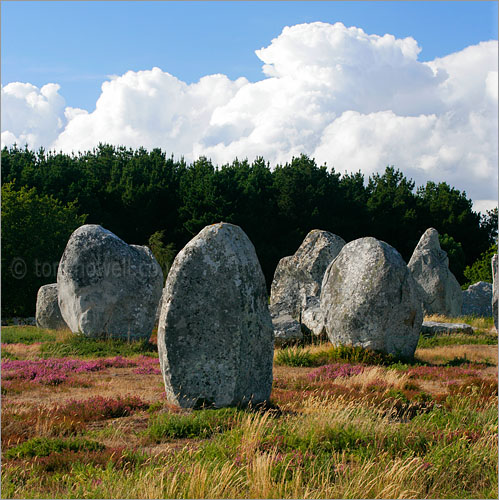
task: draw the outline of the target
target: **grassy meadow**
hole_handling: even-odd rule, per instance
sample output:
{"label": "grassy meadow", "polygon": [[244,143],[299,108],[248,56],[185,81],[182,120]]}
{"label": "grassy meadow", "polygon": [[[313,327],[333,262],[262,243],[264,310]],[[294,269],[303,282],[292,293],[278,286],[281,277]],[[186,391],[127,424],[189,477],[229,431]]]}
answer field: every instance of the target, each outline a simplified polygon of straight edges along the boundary
{"label": "grassy meadow", "polygon": [[359,348],[333,347],[328,342],[275,349],[272,399],[267,407],[183,410],[166,402],[154,336],[147,342],[99,341],[79,338],[73,334],[18,326],[2,328],[2,409],[1,418],[2,445],[1,498],[498,498],[498,356],[497,335],[490,320],[464,318],[476,328],[471,335],[458,334],[421,338],[414,360],[409,363]]}

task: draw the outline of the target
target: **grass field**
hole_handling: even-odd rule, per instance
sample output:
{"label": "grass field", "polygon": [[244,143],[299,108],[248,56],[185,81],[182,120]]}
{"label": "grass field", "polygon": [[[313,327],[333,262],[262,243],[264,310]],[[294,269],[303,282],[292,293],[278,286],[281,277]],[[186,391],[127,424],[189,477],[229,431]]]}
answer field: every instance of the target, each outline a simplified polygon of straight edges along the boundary
{"label": "grass field", "polygon": [[407,363],[361,349],[335,348],[326,344],[275,350],[272,398],[267,408],[182,410],[167,403],[154,342],[133,343],[79,339],[68,332],[53,332],[32,327],[2,327],[2,498],[498,498],[497,335],[489,323],[476,321],[474,335],[437,336],[432,339],[422,339],[414,361]]}

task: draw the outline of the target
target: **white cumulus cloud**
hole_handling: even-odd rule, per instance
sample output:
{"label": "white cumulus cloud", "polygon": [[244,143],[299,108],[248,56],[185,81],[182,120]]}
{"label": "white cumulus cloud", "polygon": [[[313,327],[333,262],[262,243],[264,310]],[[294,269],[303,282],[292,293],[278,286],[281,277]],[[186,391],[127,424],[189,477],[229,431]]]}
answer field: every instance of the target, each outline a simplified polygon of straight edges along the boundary
{"label": "white cumulus cloud", "polygon": [[134,72],[130,71],[122,76],[103,83],[102,93],[97,102],[95,112],[75,115],[51,146],[58,150],[84,150],[89,149],[101,142],[146,148],[161,147],[166,150],[192,157],[193,140],[205,133],[214,110],[232,98],[237,90],[249,82],[243,78],[231,82],[225,75],[218,74],[202,77],[199,82],[189,85],[156,67],[151,70]]}
{"label": "white cumulus cloud", "polygon": [[1,99],[2,145],[9,145],[15,142],[21,145],[27,143],[32,147],[37,148],[43,145],[50,145],[62,131],[65,124],[63,120],[65,101],[59,94],[59,85],[51,83],[45,85],[40,89],[28,83],[13,82],[1,88]]}
{"label": "white cumulus cloud", "polygon": [[318,22],[287,27],[266,47],[256,50],[265,76],[254,84],[243,78],[232,81],[224,75],[209,75],[190,85],[158,68],[115,76],[102,84],[102,92],[92,113],[65,107],[57,85],[49,84],[39,89],[27,83],[11,83],[2,88],[2,144],[16,143],[68,151],[89,149],[102,142],[131,146],[158,147],[191,160],[203,154],[219,164],[236,158],[263,156],[273,164],[289,160],[302,152],[342,172],[362,170],[366,174],[383,171],[386,165],[394,165],[421,185],[428,180],[444,181],[466,192],[482,210],[497,203],[498,125],[498,49],[496,41],[487,41],[427,63],[418,61],[420,48],[413,38],[398,39],[388,34],[381,36],[366,33],[360,28]]}

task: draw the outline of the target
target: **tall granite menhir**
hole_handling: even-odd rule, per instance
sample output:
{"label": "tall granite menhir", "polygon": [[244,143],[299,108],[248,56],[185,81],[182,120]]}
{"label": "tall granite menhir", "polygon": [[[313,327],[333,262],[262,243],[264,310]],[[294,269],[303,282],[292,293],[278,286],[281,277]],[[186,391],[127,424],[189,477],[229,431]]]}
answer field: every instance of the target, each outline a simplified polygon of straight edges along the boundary
{"label": "tall granite menhir", "polygon": [[274,326],[276,344],[302,337],[301,330],[302,325],[317,336],[323,331],[323,318],[319,303],[322,282],[324,274],[329,264],[338,254],[346,242],[340,237],[325,230],[312,230],[307,235],[294,255],[285,257],[280,260],[276,269],[272,283],[270,301],[270,309]]}
{"label": "tall granite menhir", "polygon": [[461,315],[462,303],[462,290],[457,280],[450,270],[447,253],[441,249],[437,231],[433,228],[429,228],[422,236],[415,249],[408,264],[414,278],[420,286],[420,292],[422,297],[424,313],[429,315],[434,314],[441,314],[453,317]]}
{"label": "tall granite menhir", "polygon": [[321,298],[321,305],[325,318],[325,328],[330,341],[336,345],[351,345],[364,347],[407,358],[413,357],[419,338],[423,316],[421,302],[416,283],[398,251],[386,243],[370,237],[355,240],[345,245],[338,255],[327,268],[322,285]]}
{"label": "tall granite menhir", "polygon": [[158,352],[168,400],[183,407],[198,407],[204,405],[218,407],[261,403],[269,398],[272,384],[273,334],[264,277],[252,243],[240,227],[231,224],[219,223],[206,227],[184,247],[176,257],[169,272],[164,291],[158,331]]}
{"label": "tall granite menhir", "polygon": [[84,225],[74,231],[69,240],[60,262],[57,277],[59,306],[64,320],[73,332],[80,332],[89,337],[104,337],[130,339],[149,338],[155,321],[155,313],[161,294],[163,278],[161,269],[149,248],[143,246],[129,245],[112,233],[98,225]]}

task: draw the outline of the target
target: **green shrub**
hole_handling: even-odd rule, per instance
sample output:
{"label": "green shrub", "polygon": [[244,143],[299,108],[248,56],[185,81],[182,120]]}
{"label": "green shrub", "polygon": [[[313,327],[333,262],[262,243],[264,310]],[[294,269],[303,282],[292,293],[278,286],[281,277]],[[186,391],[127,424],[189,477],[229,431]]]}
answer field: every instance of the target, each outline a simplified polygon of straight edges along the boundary
{"label": "green shrub", "polygon": [[[57,264],[72,232],[85,222],[86,215],[79,212],[76,202],[64,203],[52,196],[40,192],[34,187],[16,186],[14,181],[2,184],[1,193],[2,242],[1,269],[1,293],[2,297],[1,312],[3,317],[16,316],[26,317],[34,315],[37,293],[40,286],[55,282]],[[48,270],[44,272],[47,264]]]}
{"label": "green shrub", "polygon": [[159,442],[164,439],[195,438],[206,438],[216,433],[223,432],[231,428],[235,424],[237,415],[239,410],[232,408],[226,408],[222,409],[212,409],[195,411],[189,415],[175,414],[163,414],[152,417],[145,435],[151,440],[155,442]]}
{"label": "green shrub", "polygon": [[418,348],[428,348],[452,345],[494,345],[498,343],[497,336],[485,335],[466,335],[461,334],[455,335],[436,336],[428,338],[421,336],[418,343]]}
{"label": "green shrub", "polygon": [[41,356],[45,358],[56,357],[68,357],[72,356],[91,357],[133,356],[138,354],[156,356],[157,354],[157,346],[146,340],[133,341],[129,342],[125,340],[117,339],[96,339],[84,337],[83,335],[73,335],[64,341],[41,345]]}
{"label": "green shrub", "polygon": [[449,261],[449,267],[451,271],[456,277],[459,282],[462,283],[464,277],[463,272],[465,268],[465,255],[461,243],[457,242],[453,237],[447,234],[440,234],[439,237],[440,244],[442,249],[447,252],[448,257]]}
{"label": "green shrub", "polygon": [[393,388],[389,390],[388,391],[386,395],[394,399],[398,399],[405,403],[409,403],[409,400],[405,394],[399,389],[393,389]]}
{"label": "green shrub", "polygon": [[155,413],[163,409],[164,403],[161,401],[157,401],[149,405],[149,408],[147,409],[148,413]]}
{"label": "green shrub", "polygon": [[45,457],[55,452],[70,451],[98,451],[102,450],[106,447],[98,442],[81,439],[66,440],[58,438],[50,438],[36,437],[7,450],[4,455],[6,459],[18,458]]}
{"label": "green shrub", "polygon": [[304,367],[319,366],[335,362],[342,362],[356,364],[377,365],[388,366],[400,364],[402,360],[392,355],[380,352],[358,346],[346,345],[330,346],[319,352],[310,352],[309,349],[297,346],[285,348],[277,351],[275,359],[275,364],[297,367]]}
{"label": "green shrub", "polygon": [[282,365],[296,367],[306,367],[315,366],[316,360],[314,355],[310,353],[307,349],[301,347],[295,346],[293,347],[289,347],[278,351],[276,356],[275,361],[277,365]]}
{"label": "green shrub", "polygon": [[491,260],[494,254],[497,253],[497,244],[493,244],[487,251],[483,252],[475,262],[471,266],[467,266],[464,270],[464,274],[466,281],[462,288],[467,289],[471,285],[479,281],[483,281],[492,283],[492,275]]}
{"label": "green shrub", "polygon": [[339,345],[331,348],[326,353],[328,362],[331,361],[343,361],[355,364],[381,365],[386,366],[399,362],[399,359],[392,355],[383,353],[359,346],[345,345]]}
{"label": "green shrub", "polygon": [[52,342],[56,340],[56,335],[52,331],[31,326],[4,326],[1,330],[1,342],[5,344],[19,343],[26,344],[32,344],[36,342]]}
{"label": "green shrub", "polygon": [[303,452],[311,452],[315,453],[341,451],[346,450],[351,451],[366,446],[370,437],[370,429],[361,429],[354,425],[342,425],[334,424],[331,426],[321,427],[317,427],[312,424],[310,428],[304,432],[293,430],[284,433],[283,448],[287,451],[297,450]]}
{"label": "green shrub", "polygon": [[433,399],[432,395],[426,392],[422,391],[414,396],[414,400],[421,403],[427,403],[433,401]]}

